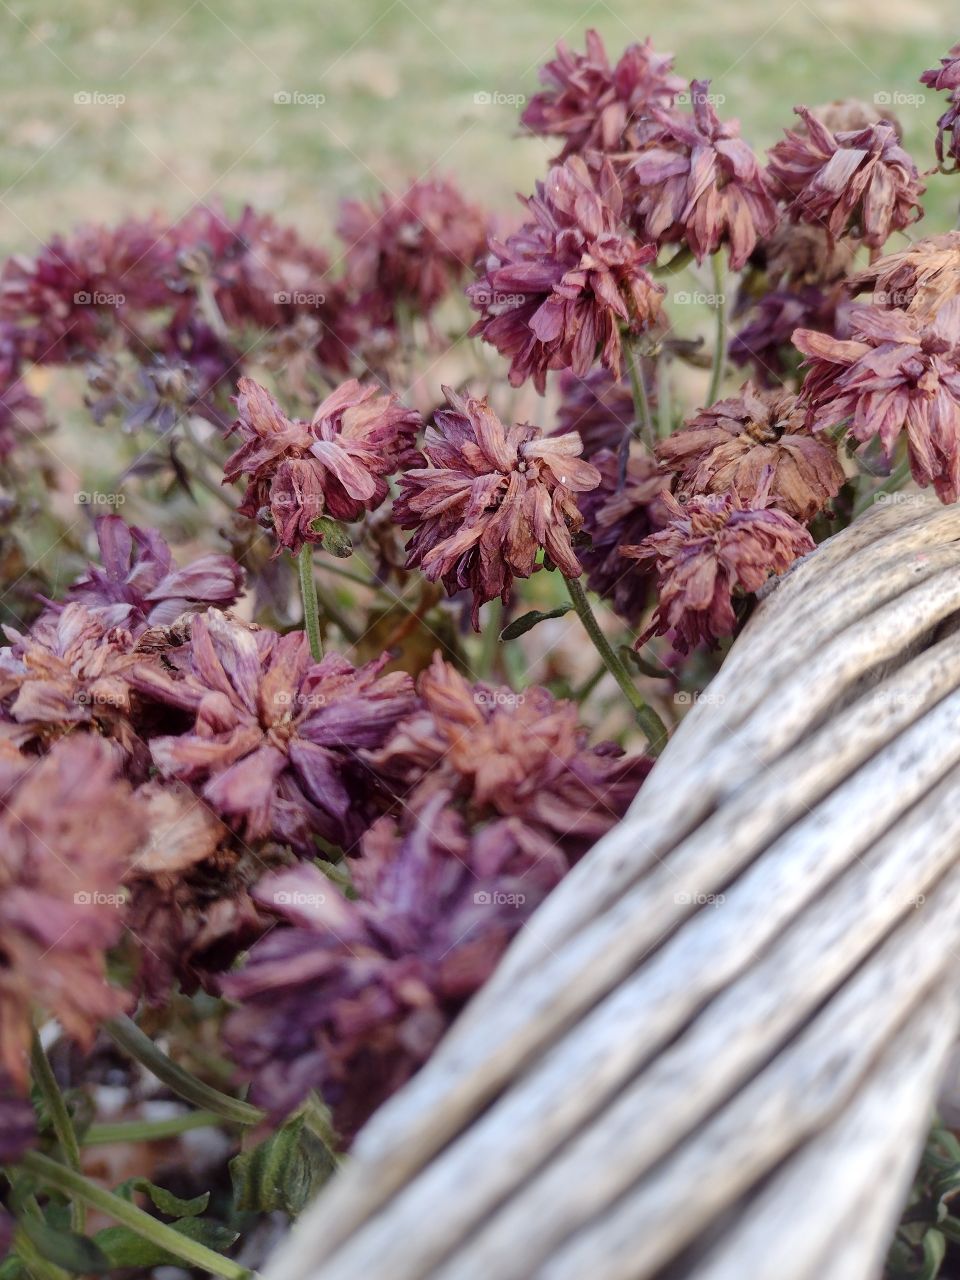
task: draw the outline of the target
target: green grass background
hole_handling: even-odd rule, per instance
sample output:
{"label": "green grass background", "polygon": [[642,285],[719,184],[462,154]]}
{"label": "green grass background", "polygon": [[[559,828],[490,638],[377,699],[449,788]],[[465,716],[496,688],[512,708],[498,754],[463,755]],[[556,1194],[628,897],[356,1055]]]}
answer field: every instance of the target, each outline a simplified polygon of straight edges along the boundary
{"label": "green grass background", "polygon": [[[740,117],[746,136],[759,148],[774,142],[796,103],[850,96],[926,93],[926,103],[898,107],[909,146],[922,168],[930,164],[939,101],[916,80],[960,35],[960,11],[945,0],[727,0],[583,4],[582,0],[347,0],[307,4],[307,0],[136,0],[123,4],[86,0],[56,6],[36,0],[0,0],[4,53],[0,147],[0,250],[30,252],[44,236],[85,220],[110,219],[157,209],[175,215],[196,200],[219,194],[234,209],[246,199],[290,219],[312,236],[329,238],[338,198],[399,185],[432,169],[453,173],[476,198],[509,212],[514,190],[529,190],[549,150],[537,140],[517,138],[515,107],[474,103],[476,92],[529,95],[536,90],[538,66],[561,36],[580,48],[586,26],[599,27],[612,53],[650,33],[659,47],[675,51],[680,74],[712,77],[714,91],[727,97],[721,113]],[[953,179],[934,177],[928,204],[931,231],[953,225],[960,188]],[[321,107],[274,104],[281,91],[325,95]],[[121,106],[76,104],[75,93],[124,94]]]}

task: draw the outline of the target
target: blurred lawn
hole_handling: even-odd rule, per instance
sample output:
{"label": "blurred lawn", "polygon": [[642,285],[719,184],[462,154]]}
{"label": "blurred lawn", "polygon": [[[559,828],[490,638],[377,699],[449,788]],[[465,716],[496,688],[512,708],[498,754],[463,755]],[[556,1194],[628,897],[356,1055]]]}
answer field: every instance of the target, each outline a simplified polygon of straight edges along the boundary
{"label": "blurred lawn", "polygon": [[[174,215],[198,199],[218,193],[232,208],[247,200],[276,211],[317,237],[328,238],[337,198],[400,184],[435,167],[458,176],[467,190],[494,208],[512,209],[511,192],[529,189],[548,151],[538,140],[515,138],[516,107],[505,104],[477,105],[474,94],[531,95],[538,67],[560,36],[581,48],[586,26],[598,26],[613,53],[650,32],[659,47],[676,51],[680,74],[712,77],[714,91],[727,97],[720,114],[740,116],[746,136],[759,148],[776,140],[795,103],[850,96],[926,94],[926,103],[898,105],[908,145],[922,167],[930,164],[938,99],[917,84],[917,75],[960,37],[960,25],[946,0],[745,0],[709,5],[700,0],[583,5],[582,0],[490,0],[427,4],[422,0],[363,0],[315,5],[304,0],[137,0],[123,7],[103,0],[75,0],[58,13],[40,0],[0,2],[6,67],[0,97],[5,127],[0,145],[0,249],[31,251],[38,239],[79,222],[159,209]],[[931,181],[930,231],[953,225],[960,186],[938,176]],[[275,93],[325,95],[322,106],[275,104]],[[82,93],[126,96],[121,105],[75,103]]]}

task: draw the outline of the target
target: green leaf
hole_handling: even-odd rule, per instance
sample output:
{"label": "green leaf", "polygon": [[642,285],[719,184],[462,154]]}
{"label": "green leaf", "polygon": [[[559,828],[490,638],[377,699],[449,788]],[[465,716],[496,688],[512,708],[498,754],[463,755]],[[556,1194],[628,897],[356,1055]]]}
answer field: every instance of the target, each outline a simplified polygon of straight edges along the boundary
{"label": "green leaf", "polygon": [[203,1213],[209,1203],[210,1193],[208,1192],[189,1200],[179,1198],[169,1191],[153,1183],[144,1177],[136,1177],[127,1180],[115,1188],[115,1193],[125,1199],[132,1202],[134,1198],[133,1194],[136,1190],[147,1195],[158,1210],[167,1216],[179,1218],[191,1218]]}
{"label": "green leaf", "polygon": [[[100,1231],[94,1239],[115,1269],[127,1267],[152,1267],[170,1265],[183,1266],[182,1260],[155,1243],[147,1240],[127,1226],[114,1226]],[[192,1217],[178,1220],[167,1225],[180,1234],[219,1252],[226,1250],[238,1237],[238,1232],[215,1220],[203,1220]]]}
{"label": "green leaf", "polygon": [[98,1275],[107,1273],[112,1267],[110,1260],[92,1239],[68,1230],[55,1228],[32,1217],[24,1216],[20,1221],[20,1227],[41,1256],[48,1261],[71,1273],[81,1275]]}
{"label": "green leaf", "polygon": [[574,606],[570,603],[564,603],[556,608],[546,612],[535,610],[529,612],[512,621],[500,634],[499,638],[501,642],[514,639],[526,633],[539,623],[546,620],[559,618],[571,611]]}
{"label": "green leaf", "polygon": [[238,1209],[265,1212],[281,1210],[295,1217],[334,1170],[333,1160],[321,1141],[304,1128],[304,1118],[302,1114],[253,1148],[234,1157],[229,1166],[233,1183],[235,1204]]}
{"label": "green leaf", "polygon": [[325,516],[321,516],[314,520],[311,525],[312,530],[322,536],[324,549],[336,558],[349,558],[353,552],[353,543],[346,529],[341,523]]}

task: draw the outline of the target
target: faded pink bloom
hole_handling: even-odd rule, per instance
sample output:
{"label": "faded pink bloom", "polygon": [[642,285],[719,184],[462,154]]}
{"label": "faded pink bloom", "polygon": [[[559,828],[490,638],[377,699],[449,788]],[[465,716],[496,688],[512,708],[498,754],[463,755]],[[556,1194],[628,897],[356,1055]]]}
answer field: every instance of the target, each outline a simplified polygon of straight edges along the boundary
{"label": "faded pink bloom", "polygon": [[833,441],[815,437],[805,428],[806,408],[790,391],[760,392],[748,381],[737,394],[700,411],[681,428],[657,446],[657,457],[665,468],[679,474],[677,495],[681,500],[697,495],[735,493],[746,508],[756,505],[761,495],[768,495],[769,504],[806,524],[839,492],[845,478]]}
{"label": "faded pink bloom", "polygon": [[522,200],[532,218],[503,242],[492,236],[485,273],[466,292],[481,317],[471,329],[511,360],[510,383],[516,387],[531,377],[539,393],[544,393],[547,370],[569,368],[583,378],[598,360],[619,378],[622,361],[622,328],[638,332],[648,329],[657,318],[664,290],[642,269],[656,258],[655,246],[642,244],[622,225],[623,193],[610,165],[605,159],[593,174],[579,156],[573,156],[562,165],[551,168],[545,184],[537,184],[536,195]]}
{"label": "faded pink bloom", "polygon": [[769,151],[768,172],[777,194],[790,201],[786,210],[793,220],[824,225],[834,240],[849,232],[857,235],[871,248],[881,248],[893,230],[902,230],[923,215],[919,197],[926,188],[912,159],[901,146],[895,128],[885,120],[859,129],[833,132],[806,107],[794,108],[806,127],[786,132],[786,136]]}
{"label": "faded pink bloom", "polygon": [[21,1084],[25,1079],[34,1008],[56,1017],[70,1037],[88,1047],[99,1023],[127,1006],[126,993],[107,985],[103,953],[119,939],[123,925],[121,880],[129,858],[143,834],[142,818],[128,785],[116,779],[116,759],[106,743],[89,734],[80,734],[55,746],[43,760],[22,756],[7,744],[0,744],[0,933],[3,939],[0,969],[0,1069]]}
{"label": "faded pink bloom", "polygon": [[379,747],[398,719],[410,711],[414,703],[413,683],[405,673],[380,674],[389,656],[356,669],[335,652],[314,663],[302,631],[286,635],[248,626],[213,609],[192,619],[190,643],[166,653],[167,671],[153,664],[133,673],[134,685],[146,696],[194,716],[194,728],[180,735],[156,737],[150,743],[154,761],[164,775],[189,782],[216,812],[249,839],[270,837],[307,854],[315,849],[314,834],[349,849],[374,816],[381,797],[373,771],[361,762],[357,752]]}
{"label": "faded pink bloom", "polygon": [[137,732],[130,678],[134,668],[152,660],[136,653],[130,631],[113,625],[79,603],[69,603],[60,611],[43,614],[26,634],[4,627],[10,646],[0,650],[0,738],[22,746],[29,744],[44,746],[80,728],[108,737],[136,773],[147,764],[146,749]]}
{"label": "faded pink bloom", "polygon": [[563,871],[621,818],[651,766],[646,757],[626,757],[612,742],[590,746],[575,703],[556,700],[547,690],[531,686],[520,694],[483,683],[471,684],[436,653],[430,666],[419,678],[420,707],[398,724],[382,748],[366,755],[380,774],[403,787],[406,811],[420,812],[428,796],[440,789],[458,801],[471,822],[509,818],[518,852],[511,870],[531,875]]}
{"label": "faded pink bloom", "polygon": [[726,243],[731,267],[738,271],[746,262],[760,239],[772,231],[778,219],[768,181],[751,148],[739,137],[739,121],[721,122],[710,100],[709,81],[691,81],[692,115],[686,115],[675,109],[655,108],[653,115],[659,126],[652,140],[629,164],[631,197],[636,190],[636,215],[646,237],[659,243],[684,241],[699,263]]}
{"label": "faded pink bloom", "polygon": [[850,432],[861,442],[877,437],[889,459],[900,433],[905,429],[912,473],[920,486],[933,485],[942,502],[953,503],[960,497],[960,299],[952,299],[931,317],[872,307],[859,309],[851,321],[852,339],[843,342],[823,334],[798,329],[793,342],[808,359],[808,370],[801,393],[808,410],[808,424],[815,430],[828,430],[850,420]]}
{"label": "faded pink bloom", "polygon": [[522,113],[521,122],[530,132],[543,136],[556,136],[563,140],[560,162],[574,153],[623,151],[631,147],[630,126],[649,117],[652,107],[669,107],[684,86],[683,80],[672,73],[673,54],[656,54],[648,37],[643,44],[633,43],[626,48],[615,67],[611,67],[602,39],[595,29],[586,31],[586,54],[575,53],[562,41],[556,46],[556,56],[540,69],[540,79],[547,87],[533,96]]}
{"label": "faded pink bloom", "polygon": [[797,558],[812,550],[815,544],[807,531],[791,517],[778,510],[744,508],[734,494],[693,497],[683,506],[670,494],[661,499],[673,517],[667,525],[634,547],[623,547],[623,554],[644,566],[656,569],[660,602],[648,628],[637,640],[638,648],[653,636],[671,632],[674,647],[684,655],[702,643],[710,645],[735,630],[734,592],[756,593],[771,574],[783,573]]}
{"label": "faded pink bloom", "polygon": [[934,89],[949,92],[948,106],[937,122],[936,154],[941,167],[945,166],[947,159],[953,159],[955,170],[960,159],[960,138],[957,126],[960,121],[960,43],[952,47],[947,55],[941,59],[940,67],[925,71],[920,77],[920,82]]}
{"label": "faded pink bloom", "polygon": [[574,496],[599,484],[599,472],[580,458],[581,442],[578,434],[544,437],[539,427],[528,425],[505,426],[484,400],[461,396],[444,387],[449,408],[437,411],[434,426],[427,428],[424,450],[428,465],[401,474],[401,493],[394,505],[394,518],[401,528],[416,530],[408,545],[407,567],[419,567],[430,581],[441,580],[450,595],[467,588],[473,592],[473,626],[479,631],[479,607],[499,595],[506,602],[514,577],[527,578],[534,571],[538,549],[544,549],[564,575],[576,578],[582,570],[572,549],[571,536],[583,524]]}
{"label": "faded pink bloom", "polygon": [[346,245],[347,282],[351,293],[378,324],[390,324],[396,319],[397,306],[405,304],[424,317],[473,270],[485,251],[489,220],[481,209],[467,201],[451,180],[432,179],[415,182],[399,197],[383,192],[377,203],[343,202],[337,232]]}
{"label": "faded pink bloom", "polygon": [[128,526],[120,516],[106,515],[95,522],[102,567],[90,565],[85,576],[68,588],[67,599],[80,602],[110,626],[123,626],[136,636],[148,627],[168,625],[182,614],[212,605],[227,606],[235,603],[243,588],[243,570],[227,555],[207,553],[177,569],[169,546],[158,530]]}
{"label": "faded pink bloom", "polygon": [[960,231],[955,230],[924,239],[901,250],[884,256],[852,277],[849,283],[852,292],[871,291],[874,305],[882,308],[904,310],[920,316],[930,316],[946,303],[960,296]]}
{"label": "faded pink bloom", "polygon": [[239,513],[255,519],[262,508],[270,512],[279,547],[296,553],[305,542],[321,543],[324,535],[313,527],[322,515],[349,522],[378,507],[389,493],[386,478],[414,453],[414,437],[420,425],[419,414],[400,405],[395,396],[378,394],[378,389],[349,379],[323,401],[310,422],[288,419],[272,396],[251,378],[239,379],[237,428],[244,442],[225,463],[225,481],[231,482],[246,474],[250,479]]}

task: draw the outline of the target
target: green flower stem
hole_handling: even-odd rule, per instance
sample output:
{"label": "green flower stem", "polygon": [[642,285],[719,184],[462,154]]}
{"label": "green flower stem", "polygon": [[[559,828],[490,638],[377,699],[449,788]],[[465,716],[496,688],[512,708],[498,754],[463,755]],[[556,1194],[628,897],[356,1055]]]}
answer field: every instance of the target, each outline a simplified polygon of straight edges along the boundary
{"label": "green flower stem", "polygon": [[[34,1029],[31,1050],[31,1066],[34,1080],[41,1094],[64,1158],[70,1168],[79,1173],[81,1168],[79,1144],[69,1111],[37,1032]],[[85,1210],[82,1203],[73,1202],[71,1206],[71,1223],[74,1230],[82,1235],[85,1228]]]}
{"label": "green flower stem", "polygon": [[212,1113],[231,1123],[243,1126],[253,1126],[265,1119],[265,1113],[251,1104],[225,1094],[201,1081],[167,1057],[139,1027],[126,1015],[107,1021],[104,1027],[115,1044],[143,1065],[176,1094],[199,1108]]}
{"label": "green flower stem", "polygon": [[656,440],[649,402],[643,378],[637,341],[628,334],[624,334],[627,367],[631,386],[637,422],[642,437],[652,455]]}
{"label": "green flower stem", "polygon": [[711,377],[706,403],[707,407],[715,403],[719,394],[725,368],[727,335],[726,311],[724,289],[724,265],[721,251],[717,251],[711,258],[714,286],[716,322],[717,322],[716,345],[714,350]]}
{"label": "green flower stem", "polygon": [[85,1147],[124,1142],[148,1142],[166,1139],[194,1129],[217,1126],[221,1123],[221,1117],[213,1111],[195,1111],[181,1115],[153,1121],[142,1120],[92,1125],[83,1134],[81,1145]]}
{"label": "green flower stem", "polygon": [[665,744],[668,736],[666,728],[656,713],[643,698],[633,682],[623,663],[606,638],[592,610],[580,580],[570,578],[566,579],[570,596],[581,622],[607,668],[613,676],[635,712],[637,721],[647,737],[651,753],[657,756]]}
{"label": "green flower stem", "polygon": [[308,636],[311,654],[315,661],[320,661],[324,655],[320,635],[317,591],[314,577],[312,548],[309,543],[304,543],[297,557],[300,587],[304,613],[304,627]]}
{"label": "green flower stem", "polygon": [[103,1212],[115,1221],[128,1227],[147,1240],[189,1264],[226,1280],[251,1280],[255,1273],[180,1233],[130,1202],[102,1188],[76,1172],[40,1153],[34,1151],[22,1156],[21,1167],[31,1173],[46,1187]]}
{"label": "green flower stem", "polygon": [[673,427],[671,397],[669,379],[669,361],[666,352],[661,349],[657,362],[657,428],[659,439],[663,440],[671,435]]}
{"label": "green flower stem", "polygon": [[22,1227],[17,1227],[13,1239],[13,1251],[24,1265],[31,1280],[71,1280],[68,1273],[42,1257]]}
{"label": "green flower stem", "polygon": [[875,488],[869,492],[859,497],[855,503],[853,513],[854,517],[859,516],[872,505],[878,497],[897,491],[910,476],[911,470],[909,458],[905,456],[888,476]]}

